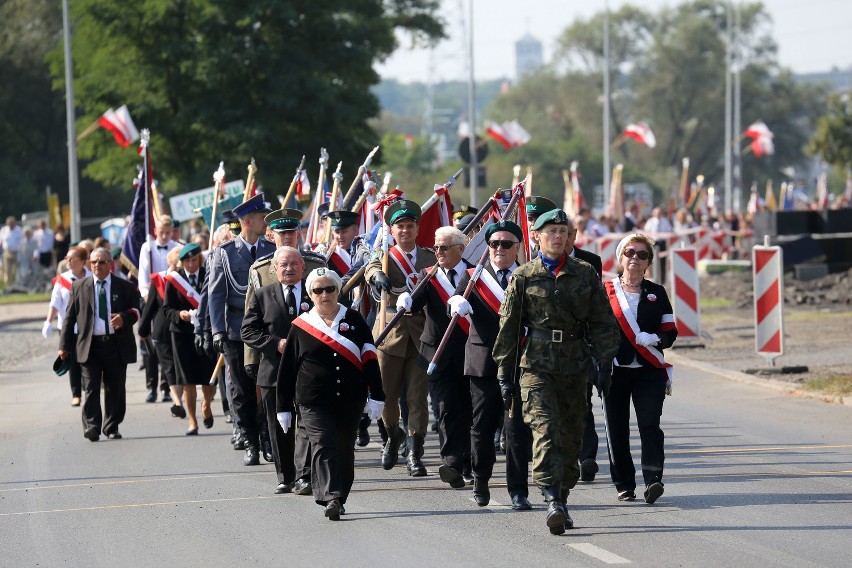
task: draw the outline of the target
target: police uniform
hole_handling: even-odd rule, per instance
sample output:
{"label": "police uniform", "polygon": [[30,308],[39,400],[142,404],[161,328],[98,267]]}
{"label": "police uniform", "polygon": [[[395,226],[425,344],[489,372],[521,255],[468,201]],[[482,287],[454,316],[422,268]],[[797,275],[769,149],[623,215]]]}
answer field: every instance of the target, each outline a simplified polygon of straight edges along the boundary
{"label": "police uniform", "polygon": [[[258,410],[255,380],[246,373],[244,366],[244,349],[240,334],[245,307],[245,296],[248,286],[248,270],[256,260],[274,251],[274,245],[261,237],[253,244],[247,243],[241,236],[237,237],[218,246],[213,250],[209,264],[208,308],[214,342],[223,351],[232,379],[232,402],[237,425],[246,442],[246,455],[243,462],[257,465],[260,417]],[[263,194],[258,194],[233,209],[234,214],[241,218],[251,213],[269,211],[263,200]]]}
{"label": "police uniform", "polygon": [[[550,259],[542,255],[516,269],[508,287],[500,313],[500,327],[493,352],[498,368],[498,379],[504,384],[510,381],[518,362],[521,369],[521,404],[525,422],[531,426],[533,437],[533,480],[542,491],[548,504],[547,524],[553,534],[560,534],[573,523],[564,507],[564,500],[580,476],[578,462],[586,409],[586,385],[591,358],[582,339],[585,332],[594,355],[600,360],[611,360],[617,350],[619,341],[618,328],[598,276],[589,265],[567,256],[563,253],[560,259]],[[567,217],[563,211],[556,209],[540,216],[532,229],[539,230],[548,224],[568,225]],[[519,341],[525,326],[528,330],[523,347]]]}
{"label": "police uniform", "polygon": [[[389,436],[384,448],[382,461],[384,469],[391,469],[396,462],[399,447],[407,435],[399,427],[400,412],[399,399],[405,380],[408,411],[408,436],[426,437],[429,415],[427,403],[428,387],[425,370],[418,364],[420,339],[423,332],[425,317],[422,313],[408,313],[403,316],[377,348],[384,390],[387,398],[382,417]],[[388,262],[388,277],[391,287],[387,304],[387,319],[393,317],[398,294],[412,290],[417,273],[434,265],[437,259],[432,250],[416,246],[412,252],[414,259],[408,258],[405,252],[395,245],[395,251],[388,251],[392,256]],[[404,219],[419,220],[421,212],[417,204],[408,200],[399,200],[389,205],[383,216],[388,226]],[[377,246],[365,272],[366,281],[374,285],[377,274],[382,271],[382,254]],[[382,331],[377,317],[372,336],[377,337]]]}

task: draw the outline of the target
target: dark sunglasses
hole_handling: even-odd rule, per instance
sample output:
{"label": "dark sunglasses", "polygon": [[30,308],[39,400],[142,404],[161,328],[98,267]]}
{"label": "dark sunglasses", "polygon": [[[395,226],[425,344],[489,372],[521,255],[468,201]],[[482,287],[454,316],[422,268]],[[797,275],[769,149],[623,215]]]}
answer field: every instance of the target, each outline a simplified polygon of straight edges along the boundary
{"label": "dark sunglasses", "polygon": [[92,265],[104,265],[109,264],[110,261],[102,260],[91,260],[90,263]]}
{"label": "dark sunglasses", "polygon": [[435,253],[442,253],[447,251],[448,250],[452,247],[457,246],[462,246],[459,244],[456,244],[452,245],[437,245],[432,247]]}
{"label": "dark sunglasses", "polygon": [[635,256],[640,260],[648,260],[650,257],[650,253],[644,250],[640,251],[635,251],[637,250],[630,248],[632,249],[625,249],[622,254],[628,258],[632,258]]}
{"label": "dark sunglasses", "polygon": [[337,292],[337,287],[333,285],[324,287],[316,288],[311,289],[314,295],[319,295],[325,293],[331,294]]}
{"label": "dark sunglasses", "polygon": [[488,246],[493,249],[496,249],[501,247],[504,249],[510,249],[518,243],[518,241],[506,240],[496,239],[488,242]]}

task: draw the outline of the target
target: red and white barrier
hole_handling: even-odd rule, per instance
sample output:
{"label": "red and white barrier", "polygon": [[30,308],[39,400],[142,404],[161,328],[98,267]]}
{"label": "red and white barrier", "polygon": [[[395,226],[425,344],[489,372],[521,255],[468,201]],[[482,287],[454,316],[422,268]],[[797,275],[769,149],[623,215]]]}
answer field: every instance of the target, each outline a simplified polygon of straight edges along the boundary
{"label": "red and white barrier", "polygon": [[783,354],[783,265],[782,250],[777,246],[770,246],[754,246],[752,250],[752,257],[754,292],[755,328],[756,350],[758,354],[767,358],[769,364],[773,365],[773,359]]}
{"label": "red and white barrier", "polygon": [[674,305],[674,312],[678,333],[678,340],[698,340],[700,336],[700,294],[699,277],[697,267],[698,254],[695,248],[690,247],[671,250],[671,259]]}

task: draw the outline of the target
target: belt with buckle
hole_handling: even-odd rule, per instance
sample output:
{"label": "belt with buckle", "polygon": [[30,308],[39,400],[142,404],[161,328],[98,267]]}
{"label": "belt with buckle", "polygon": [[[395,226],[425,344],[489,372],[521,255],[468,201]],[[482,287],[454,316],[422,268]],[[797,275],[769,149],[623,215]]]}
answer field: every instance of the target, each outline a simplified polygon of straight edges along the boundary
{"label": "belt with buckle", "polygon": [[581,334],[576,330],[569,333],[562,330],[551,330],[536,328],[530,328],[528,332],[528,337],[559,343],[569,340],[576,340],[581,338]]}

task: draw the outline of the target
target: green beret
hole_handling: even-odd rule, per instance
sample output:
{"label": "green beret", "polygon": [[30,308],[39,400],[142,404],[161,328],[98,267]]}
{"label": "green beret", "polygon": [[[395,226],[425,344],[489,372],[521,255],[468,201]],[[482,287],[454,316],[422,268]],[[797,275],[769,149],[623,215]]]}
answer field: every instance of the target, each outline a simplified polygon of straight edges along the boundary
{"label": "green beret", "polygon": [[530,196],[526,198],[526,212],[528,217],[536,217],[546,212],[556,209],[558,207],[554,201],[542,196]]}
{"label": "green beret", "polygon": [[356,224],[359,220],[359,214],[346,210],[336,210],[328,213],[328,218],[331,224],[331,228],[336,229],[342,229]]}
{"label": "green beret", "polygon": [[537,218],[532,228],[532,229],[537,231],[542,229],[545,225],[550,224],[563,225],[568,226],[569,222],[566,213],[560,209],[553,209],[542,214]]}
{"label": "green beret", "polygon": [[71,358],[67,356],[64,360],[59,357],[57,357],[53,364],[53,370],[57,376],[62,376],[67,373],[70,367],[71,363]]}
{"label": "green beret", "polygon": [[201,248],[198,244],[194,243],[186,243],[181,249],[179,255],[179,259],[182,261],[201,253]]}
{"label": "green beret", "polygon": [[504,221],[503,220],[490,224],[485,229],[485,238],[486,242],[490,241],[491,236],[496,232],[501,231],[506,231],[516,236],[519,242],[523,241],[523,232],[520,226],[511,221]]}
{"label": "green beret", "polygon": [[268,222],[269,228],[276,232],[281,232],[292,231],[298,229],[300,224],[299,218],[291,217],[281,217]]}
{"label": "green beret", "polygon": [[408,218],[418,222],[422,213],[418,204],[413,201],[405,199],[399,199],[387,207],[384,216],[385,221],[388,225],[392,225],[403,219]]}

